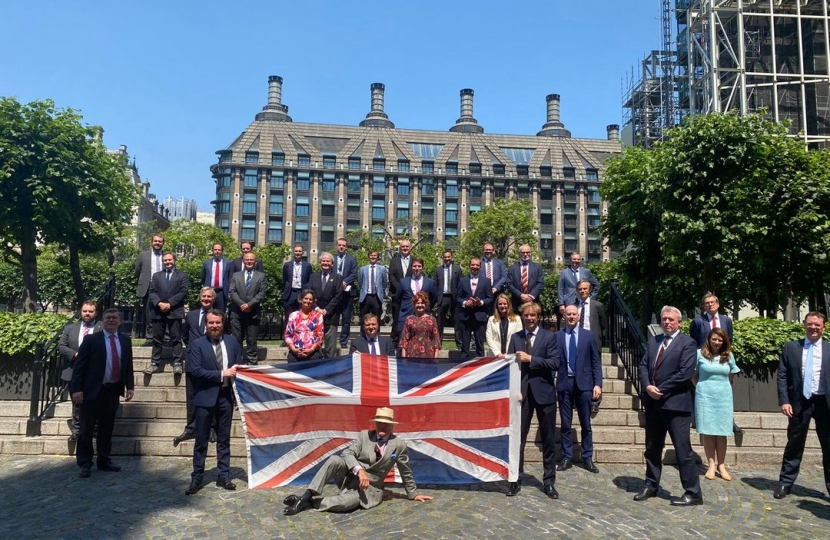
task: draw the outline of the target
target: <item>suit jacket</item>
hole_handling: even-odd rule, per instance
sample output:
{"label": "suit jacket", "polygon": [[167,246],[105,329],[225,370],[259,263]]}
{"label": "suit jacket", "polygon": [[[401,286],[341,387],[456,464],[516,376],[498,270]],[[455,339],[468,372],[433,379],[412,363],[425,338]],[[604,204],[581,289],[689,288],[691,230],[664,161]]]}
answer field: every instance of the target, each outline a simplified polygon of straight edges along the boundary
{"label": "suit jacket", "polygon": [[[694,318],[691,324],[689,335],[694,339],[697,344],[698,348],[702,348],[711,330],[711,322],[706,313]],[[728,335],[730,342],[733,340],[733,327],[731,318],[722,314],[718,314],[718,321],[721,327]]]}
{"label": "suit jacket", "polygon": [[356,440],[340,454],[350,471],[360,465],[369,477],[370,485],[364,492],[365,498],[361,497],[361,507],[370,508],[378,505],[382,502],[385,478],[393,467],[397,466],[405,490],[409,500],[413,500],[417,495],[417,489],[409,463],[406,442],[395,435],[391,435],[384,450],[383,455],[378,459],[375,453],[375,445],[377,441],[377,435],[376,430],[360,431]]}
{"label": "suit jacket", "polygon": [[[58,343],[58,349],[61,356],[67,364],[71,364],[80,347],[79,342],[79,338],[82,322],[76,321],[65,325]],[[103,329],[100,322],[96,321],[93,326],[92,330],[90,334],[99,332]],[[88,339],[89,335],[88,336],[84,339]]]}
{"label": "suit jacket", "polygon": [[[216,356],[212,344],[206,335],[192,342],[188,347],[190,351],[188,365],[188,370],[193,382],[193,404],[197,407],[212,407],[216,405],[223,382],[222,377],[222,368],[216,364]],[[232,335],[223,335],[228,358],[228,368],[241,363],[242,354],[240,345]]]}
{"label": "suit jacket", "polygon": [[135,271],[135,277],[137,280],[136,296],[143,299],[148,293],[153,272],[152,271],[152,263],[151,256],[153,249],[140,252],[136,262]]}
{"label": "suit jacket", "polygon": [[[664,340],[664,336],[657,336],[650,341],[648,349],[640,361],[638,372],[643,400],[646,405],[650,404],[668,410],[692,413],[693,409],[692,386],[691,381],[695,370],[697,358],[697,347],[694,341],[688,335],[678,332],[664,353],[660,364],[655,374],[654,366],[656,358]],[[652,384],[652,376],[657,387],[665,396],[660,400],[656,401],[649,397],[645,391],[646,387]]]}
{"label": "suit jacket", "polygon": [[[521,391],[524,401],[528,396],[528,389],[533,392],[534,400],[541,405],[548,405],[557,402],[555,383],[555,375],[559,368],[559,360],[555,335],[551,332],[537,327],[533,343],[530,363],[520,362],[521,378]],[[513,335],[507,353],[514,353],[525,350],[526,340],[526,332],[523,330]]]}
{"label": "suit jacket", "polygon": [[[501,345],[500,322],[495,321],[495,319],[492,315],[488,320],[486,330],[486,341],[492,355],[496,355],[501,354]],[[514,334],[522,331],[523,326],[520,318],[514,321],[508,321],[508,327],[506,343],[509,348],[511,339]]]}
{"label": "suit jacket", "polygon": [[[561,271],[558,283],[558,303],[560,306],[565,305],[576,305],[578,297],[576,290],[577,282],[572,270],[569,266]],[[589,281],[592,285],[591,299],[595,299],[598,297],[600,285],[589,269],[584,267],[579,267],[579,281]]]}
{"label": "suit jacket", "polygon": [[337,274],[341,276],[343,282],[347,285],[351,285],[351,290],[348,292],[344,292],[344,296],[355,297],[358,295],[358,263],[354,256],[351,253],[345,252],[343,259],[342,270],[338,264],[339,253],[334,253],[334,265],[333,269]]}
{"label": "suit jacket", "polygon": [[335,326],[340,324],[340,318],[342,307],[342,299],[345,294],[342,289],[342,278],[337,274],[333,272],[329,272],[329,279],[324,289],[322,283],[322,273],[312,273],[309,287],[313,291],[316,298],[316,305],[321,309],[325,309],[324,324],[327,328],[330,324]]}
{"label": "suit jacket", "polygon": [[[103,385],[107,362],[107,344],[105,338],[105,332],[101,331],[86,337],[81,345],[74,365],[72,379],[70,385],[71,393],[84,392],[84,400],[93,400],[97,398]],[[121,396],[125,396],[125,390],[134,390],[132,343],[130,337],[118,334],[121,350],[119,361],[121,376],[120,380],[117,384],[117,390]]]}
{"label": "suit jacket", "polygon": [[[499,292],[503,290],[507,281],[507,272],[503,262],[495,257],[492,260],[492,279],[493,285]],[[483,256],[481,259],[481,271],[486,277],[486,260]]]}
{"label": "suit jacket", "polygon": [[[183,319],[185,315],[184,308],[188,290],[188,285],[189,279],[188,274],[176,268],[172,272],[171,277],[168,283],[165,277],[165,271],[158,272],[154,274],[150,284],[149,294],[148,298],[151,306],[151,319],[158,319],[166,318],[171,319]],[[172,305],[170,311],[164,313],[158,310],[157,306],[161,302],[168,302]]]}
{"label": "suit jacket", "polygon": [[[471,276],[465,276],[460,279],[456,294],[455,299],[458,304],[457,316],[460,321],[466,321],[472,318],[481,323],[486,323],[493,306],[492,283],[484,276],[483,272],[480,272],[477,286],[475,291],[471,291]],[[482,305],[473,307],[464,307],[463,303],[473,297],[477,298],[483,302]]]}
{"label": "suit jacket", "polygon": [[[377,338],[377,349],[376,353],[379,355],[395,356],[396,352],[394,342],[388,337],[379,335]],[[350,350],[350,353],[359,352],[369,354],[370,352],[368,341],[363,335],[352,339]]]}
{"label": "suit jacket", "polygon": [[[799,339],[785,344],[779,361],[777,376],[778,398],[779,405],[790,404],[793,409],[793,413],[797,415],[801,412],[805,400],[803,396],[802,355],[805,339]],[[822,365],[819,385],[824,391],[824,396],[830,407],[830,342],[822,339]]]}
{"label": "suit jacket", "polygon": [[[231,276],[236,273],[241,271],[244,269],[244,265],[242,256],[231,261]],[[256,257],[255,262],[254,270],[264,272],[264,268],[262,260],[258,257]]]}
{"label": "suit jacket", "polygon": [[[282,274],[284,287],[283,288],[283,301],[288,298],[292,289],[293,274],[294,258],[284,264]],[[301,266],[301,290],[309,289],[309,283],[313,272],[312,265],[306,261],[302,261]]]}
{"label": "suit jacket", "polygon": [[[594,386],[602,386],[602,370],[600,352],[596,345],[596,338],[590,330],[579,329],[577,333],[577,355],[573,372],[575,387],[582,391],[591,391]],[[567,341],[571,338],[564,329],[556,332],[559,358],[559,369],[557,381],[557,390],[567,390],[568,366],[568,354]]]}
{"label": "suit jacket", "polygon": [[185,317],[181,334],[184,341],[188,345],[206,334],[206,320],[199,321],[202,307],[200,306],[199,308],[190,310]]}
{"label": "suit jacket", "polygon": [[[406,277],[400,283],[395,298],[395,302],[399,308],[398,323],[398,331],[402,332],[405,321],[407,317],[415,313],[413,302],[414,294],[411,287],[412,277]],[[438,300],[439,296],[433,280],[425,276],[421,277],[422,282],[421,291],[427,293],[429,297],[431,310],[433,310]]]}
{"label": "suit jacket", "polygon": [[[375,266],[375,291],[379,299],[383,300],[386,289],[389,283],[388,272],[387,268],[378,263]],[[368,284],[370,277],[370,265],[366,265],[360,268],[360,289],[359,302],[363,302],[368,292]]]}
{"label": "suit jacket", "polygon": [[[603,340],[607,333],[607,316],[604,304],[592,298],[589,298],[588,307],[589,305],[589,318],[590,330],[595,337],[598,349],[601,353]],[[579,301],[577,301],[578,306]]]}
{"label": "suit jacket", "polygon": [[[231,316],[238,318],[258,318],[261,311],[261,303],[264,299],[267,292],[268,285],[265,273],[254,270],[252,277],[252,281],[250,289],[246,289],[245,284],[245,271],[241,271],[236,273],[232,276],[229,297],[232,303],[230,309]],[[252,308],[250,312],[245,313],[240,310],[240,306],[247,304]]]}
{"label": "suit jacket", "polygon": [[[201,285],[212,287],[214,286],[214,273],[213,268],[214,258],[211,258],[206,261],[203,264],[201,276]],[[233,269],[233,262],[223,257],[221,260],[223,264],[222,267],[222,287],[224,291],[228,291],[230,284],[230,280],[234,272]]]}
{"label": "suit jacket", "polygon": [[[455,298],[457,292],[459,280],[461,279],[461,268],[455,264],[451,264],[449,271],[449,293]],[[439,299],[444,293],[444,266],[442,263],[436,270],[434,282],[435,281]]]}
{"label": "suit jacket", "polygon": [[400,252],[394,254],[390,260],[388,267],[389,281],[389,294],[392,299],[396,298],[397,291],[402,280],[407,277],[411,277],[412,273],[412,263],[413,257],[410,253],[409,261],[409,265],[406,272],[404,273],[400,255]]}
{"label": "suit jacket", "polygon": [[[517,307],[521,305],[520,295],[522,294],[521,269],[521,263],[516,262],[508,271],[507,287],[511,294],[513,303],[514,311],[518,311]],[[538,303],[544,286],[544,277],[542,268],[540,264],[530,260],[528,271],[528,286],[529,294],[533,296]]]}

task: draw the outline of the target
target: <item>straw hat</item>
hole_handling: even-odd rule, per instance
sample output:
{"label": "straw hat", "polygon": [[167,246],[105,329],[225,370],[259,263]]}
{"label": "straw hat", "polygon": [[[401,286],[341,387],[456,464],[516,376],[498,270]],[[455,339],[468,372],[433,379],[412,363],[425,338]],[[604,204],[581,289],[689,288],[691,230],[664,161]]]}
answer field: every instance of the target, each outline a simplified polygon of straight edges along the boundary
{"label": "straw hat", "polygon": [[375,422],[387,424],[397,424],[398,422],[394,421],[394,412],[391,408],[385,407],[381,407],[376,410],[376,414],[372,421]]}

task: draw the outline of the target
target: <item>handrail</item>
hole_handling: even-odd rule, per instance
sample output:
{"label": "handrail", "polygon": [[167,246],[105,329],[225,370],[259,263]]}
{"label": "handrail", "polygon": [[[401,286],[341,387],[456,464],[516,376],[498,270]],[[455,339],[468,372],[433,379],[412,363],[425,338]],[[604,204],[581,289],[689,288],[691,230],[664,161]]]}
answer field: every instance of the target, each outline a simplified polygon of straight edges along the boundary
{"label": "handrail", "polygon": [[[62,372],[65,367],[58,348],[58,343],[63,330],[59,330],[50,340],[36,348],[34,361],[32,367],[32,389],[30,401],[30,412],[26,432],[27,437],[39,436],[41,432],[41,422],[52,413],[57,402],[62,399],[68,389],[69,381],[62,380]],[[107,281],[101,285],[91,297],[96,302],[99,314],[114,304],[116,280],[113,271]],[[73,315],[73,319],[80,319],[80,307]]]}
{"label": "handrail", "polygon": [[616,281],[611,281],[610,286],[609,317],[610,321],[609,329],[610,349],[622,362],[628,379],[639,397],[641,391],[638,373],[639,362],[647,350],[648,342],[643,331],[616,286]]}

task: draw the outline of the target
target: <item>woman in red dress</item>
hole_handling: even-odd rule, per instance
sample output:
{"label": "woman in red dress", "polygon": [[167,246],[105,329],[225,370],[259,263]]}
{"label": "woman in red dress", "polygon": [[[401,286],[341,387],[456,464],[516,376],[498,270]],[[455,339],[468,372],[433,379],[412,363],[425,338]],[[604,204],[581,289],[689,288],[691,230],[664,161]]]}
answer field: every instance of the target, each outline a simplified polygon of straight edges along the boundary
{"label": "woman in red dress", "polygon": [[420,291],[413,298],[413,306],[415,310],[415,314],[408,317],[405,322],[400,343],[402,357],[419,358],[428,358],[437,359],[441,344],[436,322],[429,312],[430,301],[427,293]]}

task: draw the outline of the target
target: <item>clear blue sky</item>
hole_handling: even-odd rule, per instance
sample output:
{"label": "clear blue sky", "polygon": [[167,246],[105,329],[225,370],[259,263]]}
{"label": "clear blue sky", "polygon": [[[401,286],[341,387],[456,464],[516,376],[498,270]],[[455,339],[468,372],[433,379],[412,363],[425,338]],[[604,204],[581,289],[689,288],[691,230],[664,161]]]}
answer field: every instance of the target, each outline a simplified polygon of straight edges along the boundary
{"label": "clear blue sky", "polygon": [[575,137],[604,138],[606,125],[621,123],[621,82],[648,50],[659,48],[658,0],[438,1],[397,2],[393,1],[177,1],[143,0],[139,2],[85,1],[0,0],[3,30],[0,34],[0,96],[13,96],[23,102],[51,97],[58,106],[81,110],[85,122],[105,127],[105,144],[112,149],[124,143],[156,195],[195,198],[201,210],[208,210],[215,188],[208,168],[216,159],[215,151],[225,147],[250,124],[267,100],[267,77],[274,74],[284,77],[283,99],[294,121],[356,125],[370,109],[370,83],[386,84],[386,112],[398,128],[446,130],[459,118],[459,89],[475,89],[475,117],[488,133],[535,134],[545,121],[545,95],[556,92],[562,96],[562,121]]}

